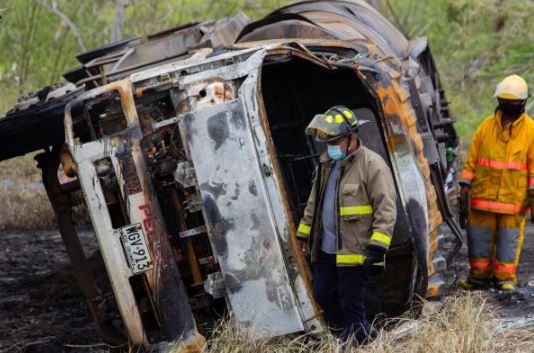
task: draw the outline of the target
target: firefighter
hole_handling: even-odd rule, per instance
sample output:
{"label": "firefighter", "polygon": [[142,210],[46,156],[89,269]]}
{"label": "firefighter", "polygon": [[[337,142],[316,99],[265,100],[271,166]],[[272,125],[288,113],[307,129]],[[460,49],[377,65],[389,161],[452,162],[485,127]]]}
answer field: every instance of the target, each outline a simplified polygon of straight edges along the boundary
{"label": "firefighter", "polygon": [[316,115],[306,129],[307,135],[314,135],[317,141],[327,143],[327,152],[321,156],[316,178],[302,219],[297,230],[297,235],[300,240],[300,249],[304,256],[311,255],[311,260],[314,265],[313,290],[315,298],[324,311],[324,316],[328,325],[345,341],[363,344],[368,338],[376,335],[376,331],[367,320],[364,298],[369,276],[383,271],[385,264],[385,254],[390,244],[396,217],[396,192],[390,169],[381,157],[361,144],[356,134],[358,128],[367,123],[357,118],[354,112],[343,106],[337,106],[330,109],[324,114]]}
{"label": "firefighter", "polygon": [[534,212],[534,123],[525,112],[526,103],[529,96],[527,83],[519,76],[513,75],[506,78],[497,85],[494,96],[499,102],[494,114],[483,121],[475,132],[466,162],[459,181],[461,187],[459,204],[461,225],[465,225],[467,220],[468,251],[470,266],[469,276],[458,283],[463,289],[486,288],[493,283],[499,290],[514,291],[517,285],[516,272],[523,240],[526,211],[529,207]]}

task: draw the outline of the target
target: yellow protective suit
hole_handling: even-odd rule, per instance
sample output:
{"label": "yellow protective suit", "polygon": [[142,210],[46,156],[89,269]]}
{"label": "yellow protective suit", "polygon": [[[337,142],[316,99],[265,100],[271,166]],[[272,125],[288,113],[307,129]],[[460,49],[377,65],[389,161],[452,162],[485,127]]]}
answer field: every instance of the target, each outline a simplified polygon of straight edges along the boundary
{"label": "yellow protective suit", "polygon": [[510,283],[515,286],[516,282],[516,272],[523,240],[524,232],[525,217],[523,213],[513,214],[503,214],[492,212],[480,211],[474,209],[470,211],[468,218],[468,242],[470,266],[470,277],[481,280],[495,279],[498,284]]}
{"label": "yellow protective suit", "polygon": [[483,121],[475,133],[465,165],[459,180],[460,184],[471,185],[470,202],[470,209],[467,228],[469,253],[471,269],[470,276],[476,279],[488,279],[492,277],[499,283],[516,283],[516,271],[523,239],[525,214],[525,203],[527,190],[534,190],[534,121],[525,113],[512,124],[503,129],[501,122],[501,112]]}

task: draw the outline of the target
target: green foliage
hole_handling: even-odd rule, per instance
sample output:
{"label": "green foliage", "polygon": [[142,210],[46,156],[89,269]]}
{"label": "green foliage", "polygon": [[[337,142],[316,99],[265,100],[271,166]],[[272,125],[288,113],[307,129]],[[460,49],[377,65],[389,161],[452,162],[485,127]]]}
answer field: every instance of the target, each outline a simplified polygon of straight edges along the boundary
{"label": "green foliage", "polygon": [[[534,11],[534,2],[515,0],[439,0],[429,1],[407,0],[400,1],[382,0],[374,3],[381,3],[381,11],[401,28],[409,37],[428,36],[456,119],[461,137],[468,138],[482,119],[493,112],[495,102],[491,97],[495,84],[507,74],[516,73],[523,75],[534,86],[534,22],[531,18]],[[17,96],[61,80],[61,74],[77,65],[75,56],[85,48],[92,49],[110,42],[112,26],[116,11],[116,0],[0,0],[0,9],[7,9],[0,21],[0,107],[0,116],[13,104]],[[289,0],[130,0],[125,10],[123,30],[123,39],[143,35],[182,24],[230,15],[242,10],[253,19],[260,18],[275,8],[285,5]],[[59,12],[71,21],[75,28],[59,16]],[[76,28],[81,35],[75,35]],[[52,3],[58,4],[54,10]],[[528,108],[532,110],[532,102]]]}
{"label": "green foliage", "polygon": [[[391,19],[410,37],[427,36],[436,59],[452,111],[457,120],[457,128],[464,141],[468,141],[482,119],[493,113],[496,103],[492,96],[496,84],[507,75],[516,73],[522,76],[534,87],[534,22],[531,17],[534,12],[534,2],[518,0],[497,1],[491,0],[441,0],[427,1],[407,0],[399,1],[387,0],[383,5],[383,12]],[[527,108],[531,114],[534,105],[531,101]]]}
{"label": "green foliage", "polygon": [[[111,31],[116,11],[115,0],[0,0],[0,9],[7,9],[0,20],[0,117],[13,105],[17,97],[28,92],[60,81],[62,74],[78,65],[75,56],[81,52],[102,46],[111,41]],[[228,16],[243,11],[254,20],[285,4],[284,0],[130,0],[125,10],[123,29],[123,38],[129,38],[147,34],[183,24]],[[72,22],[72,27],[65,18]]]}
{"label": "green foliage", "polygon": [[213,19],[233,15],[240,11],[245,12],[251,19],[257,19],[274,9],[283,5],[287,1],[279,0],[261,0],[256,1],[244,0],[209,0],[205,1],[193,0],[170,1],[166,0],[141,0],[135,2],[127,7],[124,32],[127,37],[142,34],[140,35],[148,34],[163,29],[186,23],[199,22],[210,18]]}

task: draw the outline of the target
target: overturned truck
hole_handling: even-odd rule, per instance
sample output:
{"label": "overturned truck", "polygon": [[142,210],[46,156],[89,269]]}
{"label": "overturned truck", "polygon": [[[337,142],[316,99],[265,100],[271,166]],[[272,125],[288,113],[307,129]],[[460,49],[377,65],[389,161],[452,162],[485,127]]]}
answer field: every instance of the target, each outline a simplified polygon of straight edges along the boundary
{"label": "overturned truck", "polygon": [[[424,37],[409,41],[365,1],[307,1],[279,9],[254,24],[241,14],[231,18],[183,26],[148,36],[115,43],[78,56],[81,66],[63,75],[67,82],[22,98],[0,123],[0,160],[44,149],[37,158],[68,254],[103,340],[113,344],[130,343],[160,352],[197,351],[216,320],[230,311],[241,329],[252,329],[258,337],[325,331],[320,309],[313,300],[308,262],[298,254],[295,232],[312,185],[313,175],[324,147],[303,133],[313,115],[339,103],[351,108],[358,116],[372,122],[358,132],[363,143],[383,157],[392,170],[398,194],[398,215],[385,275],[373,279],[368,298],[371,316],[379,312],[393,315],[404,311],[415,297],[439,297],[444,284],[442,275],[448,259],[460,246],[458,229],[448,203],[448,194],[454,187],[457,137],[431,51]],[[107,285],[99,284],[90,270],[72,220],[72,207],[81,201],[86,204],[107,274]],[[455,249],[443,249],[443,226],[451,229],[458,239]],[[71,179],[58,178],[58,168]]]}

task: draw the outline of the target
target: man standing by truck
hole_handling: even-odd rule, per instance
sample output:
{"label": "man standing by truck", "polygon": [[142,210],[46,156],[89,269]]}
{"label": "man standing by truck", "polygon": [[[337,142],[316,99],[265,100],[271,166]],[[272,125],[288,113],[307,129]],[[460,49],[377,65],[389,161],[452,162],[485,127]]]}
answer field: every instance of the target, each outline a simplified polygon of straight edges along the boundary
{"label": "man standing by truck", "polygon": [[360,121],[351,110],[343,106],[337,106],[330,109],[324,114],[316,115],[306,129],[307,134],[314,135],[317,141],[328,143],[327,153],[321,156],[317,174],[305,211],[297,232],[304,255],[309,255],[311,245],[311,259],[315,266],[313,281],[313,290],[315,298],[324,311],[325,320],[332,329],[340,331],[342,340],[356,339],[359,344],[364,343],[369,336],[375,336],[376,332],[366,318],[365,293],[369,276],[384,270],[385,262],[385,254],[390,244],[396,219],[396,190],[389,167],[381,157],[361,144],[356,135],[357,129],[369,121]]}
{"label": "man standing by truck", "polygon": [[461,187],[459,207],[460,211],[460,221],[464,226],[467,217],[467,227],[470,270],[469,276],[458,283],[464,289],[489,287],[492,280],[498,289],[509,291],[515,290],[517,285],[516,272],[523,240],[526,209],[534,210],[534,123],[525,112],[526,103],[529,96],[527,83],[519,76],[511,75],[498,84],[494,96],[499,103],[494,114],[483,121],[475,133],[465,165],[459,181]]}

